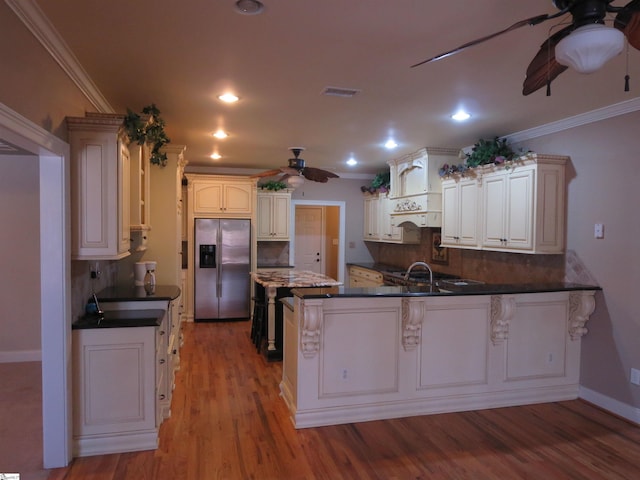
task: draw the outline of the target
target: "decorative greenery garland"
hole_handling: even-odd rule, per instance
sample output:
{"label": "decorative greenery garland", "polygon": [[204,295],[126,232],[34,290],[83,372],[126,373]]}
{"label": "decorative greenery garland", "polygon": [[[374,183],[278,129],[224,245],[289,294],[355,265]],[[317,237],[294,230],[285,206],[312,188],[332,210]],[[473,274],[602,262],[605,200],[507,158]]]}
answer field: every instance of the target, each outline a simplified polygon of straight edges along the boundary
{"label": "decorative greenery garland", "polygon": [[138,145],[150,144],[152,148],[150,158],[150,162],[156,165],[165,166],[167,162],[167,154],[159,151],[162,147],[170,142],[164,130],[165,122],[160,116],[160,112],[154,103],[142,109],[142,113],[148,117],[148,121],[143,121],[142,117],[138,114],[127,108],[127,114],[124,118],[123,125],[131,141],[135,141]]}

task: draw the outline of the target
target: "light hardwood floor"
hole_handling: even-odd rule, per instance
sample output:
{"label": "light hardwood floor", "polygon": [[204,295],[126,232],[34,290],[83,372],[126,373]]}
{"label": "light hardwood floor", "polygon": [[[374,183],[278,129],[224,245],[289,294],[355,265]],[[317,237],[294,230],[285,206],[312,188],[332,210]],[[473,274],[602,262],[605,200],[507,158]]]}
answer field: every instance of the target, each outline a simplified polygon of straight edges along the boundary
{"label": "light hardwood floor", "polygon": [[155,451],[79,458],[68,468],[51,471],[50,480],[235,479],[287,480],[292,479],[544,479],[640,479],[640,428],[600,410],[580,400],[539,405],[416,417],[300,430],[293,429],[279,391],[281,363],[269,363],[256,353],[249,339],[249,322],[189,324],[185,325],[185,343],[172,406],[172,417],[161,426],[160,448]]}

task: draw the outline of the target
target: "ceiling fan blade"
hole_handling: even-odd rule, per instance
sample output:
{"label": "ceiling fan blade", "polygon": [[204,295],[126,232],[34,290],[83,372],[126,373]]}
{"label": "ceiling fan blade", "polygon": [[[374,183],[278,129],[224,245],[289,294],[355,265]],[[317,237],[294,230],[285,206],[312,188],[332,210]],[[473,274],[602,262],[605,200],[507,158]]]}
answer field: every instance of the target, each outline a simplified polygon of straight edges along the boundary
{"label": "ceiling fan blade", "polygon": [[[555,17],[560,14],[549,15],[550,14],[542,14],[544,15],[539,15],[517,22],[510,26],[502,30],[466,43],[454,49],[415,64],[410,67],[413,68],[424,64],[442,59],[460,52],[468,48],[479,44],[511,31],[527,25],[533,26]],[[561,15],[564,11],[560,13]]]}
{"label": "ceiling fan blade", "polygon": [[327,183],[329,178],[339,178],[339,176],[331,172],[317,168],[309,167],[305,167],[302,171],[302,175],[307,179],[313,181],[323,183]]}
{"label": "ceiling fan blade", "polygon": [[627,39],[630,45],[639,50],[640,50],[640,0],[631,0],[616,16],[613,26],[623,32]]}
{"label": "ceiling fan blade", "polygon": [[263,172],[251,175],[250,178],[261,178],[273,176],[283,173],[283,169],[278,168],[280,169],[276,169]]}
{"label": "ceiling fan blade", "polygon": [[523,95],[528,95],[547,85],[568,68],[568,67],[558,63],[555,58],[555,48],[558,43],[572,32],[574,28],[572,24],[557,32],[546,40],[541,46],[538,52],[529,65],[526,72],[526,77],[523,86]]}

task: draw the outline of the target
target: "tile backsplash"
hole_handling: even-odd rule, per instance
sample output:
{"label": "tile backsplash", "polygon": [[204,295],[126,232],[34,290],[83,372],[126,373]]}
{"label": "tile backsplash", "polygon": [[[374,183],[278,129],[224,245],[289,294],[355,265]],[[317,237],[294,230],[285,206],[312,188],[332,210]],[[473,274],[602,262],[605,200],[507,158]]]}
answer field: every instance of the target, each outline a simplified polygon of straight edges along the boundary
{"label": "tile backsplash", "polygon": [[[434,236],[440,233],[440,229],[425,228],[421,230],[421,243],[414,245],[401,245],[371,242],[365,242],[372,256],[376,262],[393,265],[405,268],[415,261],[425,261],[431,265],[434,271],[456,275],[489,283],[520,283],[565,281],[580,283],[597,284],[574,252],[569,252],[565,255],[538,255],[449,248],[439,257],[432,247]],[[443,261],[442,256],[446,257]]]}

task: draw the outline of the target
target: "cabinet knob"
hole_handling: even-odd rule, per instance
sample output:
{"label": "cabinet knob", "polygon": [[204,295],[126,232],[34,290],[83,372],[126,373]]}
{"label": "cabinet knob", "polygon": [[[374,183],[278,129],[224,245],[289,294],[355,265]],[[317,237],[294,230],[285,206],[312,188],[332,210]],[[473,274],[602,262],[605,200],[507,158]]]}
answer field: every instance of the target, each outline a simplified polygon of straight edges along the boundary
{"label": "cabinet knob", "polygon": [[160,400],[164,400],[166,398],[165,394],[161,394],[159,397]]}
{"label": "cabinet knob", "polygon": [[160,359],[159,362],[161,365],[165,363],[167,361],[164,359]]}
{"label": "cabinet knob", "polygon": [[161,330],[160,332],[159,330],[159,335],[161,336],[165,334],[165,331]]}

